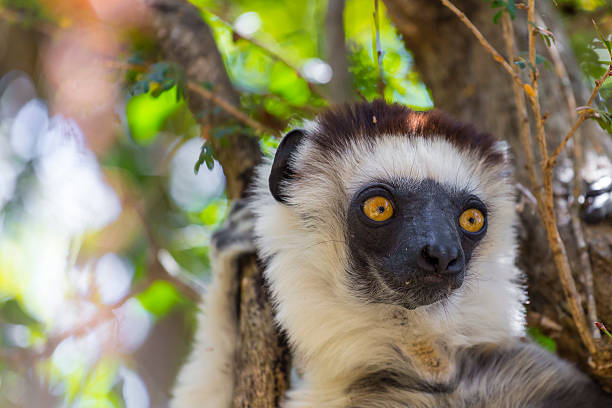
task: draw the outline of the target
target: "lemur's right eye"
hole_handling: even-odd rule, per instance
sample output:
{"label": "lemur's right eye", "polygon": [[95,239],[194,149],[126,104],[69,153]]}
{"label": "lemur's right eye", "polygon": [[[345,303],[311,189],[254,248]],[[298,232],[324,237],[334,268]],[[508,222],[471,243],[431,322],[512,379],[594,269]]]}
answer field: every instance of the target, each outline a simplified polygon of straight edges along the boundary
{"label": "lemur's right eye", "polygon": [[390,218],[393,214],[393,207],[391,203],[387,198],[380,196],[374,196],[366,200],[363,205],[363,211],[365,215],[369,218],[374,221],[385,221]]}

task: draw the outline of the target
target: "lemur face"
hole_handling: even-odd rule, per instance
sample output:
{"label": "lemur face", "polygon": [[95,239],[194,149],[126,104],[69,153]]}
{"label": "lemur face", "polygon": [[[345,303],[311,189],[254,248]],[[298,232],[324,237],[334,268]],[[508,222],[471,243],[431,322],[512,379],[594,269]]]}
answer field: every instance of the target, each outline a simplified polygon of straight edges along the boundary
{"label": "lemur face", "polygon": [[466,190],[456,190],[431,179],[418,180],[398,180],[386,182],[368,183],[352,197],[347,214],[347,244],[350,255],[350,274],[356,288],[375,294],[379,292],[375,288],[380,285],[396,293],[401,305],[410,308],[431,304],[448,296],[463,284],[466,269],[474,249],[485,235],[487,228],[487,207],[480,198]]}
{"label": "lemur face", "polygon": [[[476,132],[472,127],[459,124],[436,112],[414,112],[400,106],[376,102],[326,113],[312,123],[309,129],[293,131],[283,139],[275,157],[269,181],[271,194],[300,220],[304,240],[310,253],[318,251],[330,274],[342,272],[342,276],[329,276],[330,281],[341,282],[351,295],[367,303],[386,303],[413,309],[441,301],[456,295],[467,283],[483,278],[482,273],[474,273],[474,263],[493,265],[499,261],[499,246],[512,246],[513,205],[509,185],[503,174],[505,167],[503,154],[490,136]],[[488,258],[495,253],[496,259]]]}

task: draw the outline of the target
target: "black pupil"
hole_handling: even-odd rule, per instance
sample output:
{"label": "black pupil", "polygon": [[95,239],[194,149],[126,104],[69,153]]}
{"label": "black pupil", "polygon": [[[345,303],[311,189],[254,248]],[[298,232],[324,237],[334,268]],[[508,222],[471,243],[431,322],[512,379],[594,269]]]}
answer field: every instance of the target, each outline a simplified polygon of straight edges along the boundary
{"label": "black pupil", "polygon": [[475,222],[475,220],[472,216],[468,221],[472,224],[476,223]]}
{"label": "black pupil", "polygon": [[385,210],[384,205],[383,207],[382,205],[378,207],[378,211],[381,215]]}

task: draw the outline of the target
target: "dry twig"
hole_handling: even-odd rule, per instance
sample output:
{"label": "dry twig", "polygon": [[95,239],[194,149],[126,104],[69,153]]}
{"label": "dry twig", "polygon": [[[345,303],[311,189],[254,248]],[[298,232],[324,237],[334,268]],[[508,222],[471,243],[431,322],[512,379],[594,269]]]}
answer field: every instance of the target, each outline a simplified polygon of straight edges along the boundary
{"label": "dry twig", "polygon": [[500,64],[513,79],[514,81],[522,86],[523,82],[515,72],[510,65],[492,45],[488,42],[484,36],[462,11],[457,8],[450,0],[441,0],[442,4],[453,12],[467,27],[475,36],[481,44],[492,56],[494,60]]}
{"label": "dry twig", "polygon": [[[579,216],[579,203],[578,199],[580,194],[581,179],[580,177],[583,160],[583,156],[580,136],[580,132],[576,132],[574,137],[572,153],[573,157],[573,168],[574,172],[573,183],[573,199],[569,213],[570,215],[572,228],[576,241],[576,246],[582,271],[583,283],[586,293],[587,313],[589,322],[594,322],[598,321],[596,304],[595,300],[592,268],[584,235],[582,223]],[[554,42],[548,49],[556,73],[560,80],[561,84],[568,106],[568,113],[571,121],[574,122],[578,120],[577,104],[568,73],[556,44]],[[594,325],[592,328],[592,334],[595,339],[601,338],[600,332]],[[536,10],[536,17],[538,25],[544,25],[543,20]]]}
{"label": "dry twig", "polygon": [[377,83],[378,91],[382,99],[384,99],[384,80],[383,59],[384,53],[382,49],[382,45],[380,37],[380,26],[379,7],[378,0],[374,0],[375,9],[373,15],[375,27],[375,46],[379,75]]}
{"label": "dry twig", "polygon": [[194,82],[190,81],[187,84],[187,88],[206,99],[211,101],[220,107],[225,111],[246,125],[262,133],[266,133],[277,134],[277,131],[255,120],[223,98],[218,96],[213,92]]}
{"label": "dry twig", "polygon": [[251,37],[246,37],[236,32],[233,25],[218,15],[206,9],[206,13],[212,16],[228,28],[234,35],[256,47],[273,60],[281,63],[289,68],[296,73],[297,76],[306,82],[311,92],[325,100],[329,99],[324,94],[321,89],[304,77],[299,67],[295,65],[283,57],[280,53],[273,50],[267,45]]}
{"label": "dry twig", "polygon": [[[538,200],[542,202],[538,207],[543,220],[552,254],[572,316],[581,339],[591,355],[596,353],[597,349],[580,302],[579,297],[569,264],[564,244],[561,238],[557,227],[552,184],[553,177],[552,166],[548,164],[553,161],[584,119],[582,114],[578,122],[572,129],[562,143],[549,160],[543,117],[541,111],[538,94],[538,70],[536,64],[535,41],[537,27],[532,24],[529,24],[529,58],[532,71],[530,84],[523,82],[519,77],[517,73],[489,43],[469,19],[448,0],[440,0],[443,4],[454,12],[467,27],[471,30],[478,40],[494,58],[511,76],[517,85],[521,86],[526,93],[532,109],[537,129],[537,140],[542,161],[540,168],[544,183],[544,196]],[[535,22],[535,0],[528,0],[528,23]],[[512,40],[506,38],[506,44],[513,55]],[[524,146],[526,150],[532,150],[531,141],[527,139],[528,144]],[[524,142],[528,137],[528,133],[523,133],[521,139]],[[524,112],[519,112],[519,120],[524,120]],[[510,36],[510,27],[506,26],[506,36]],[[536,192],[540,191],[537,184],[532,186]],[[530,178],[534,178],[535,166]],[[521,102],[517,97],[517,105],[520,106]],[[592,102],[594,96],[588,100]]]}
{"label": "dry twig", "polygon": [[[525,102],[525,98],[520,85],[515,80],[513,83],[513,92],[517,109],[517,113],[520,132],[520,139],[524,149],[526,158],[526,164],[528,175],[538,207],[542,206],[543,202],[540,184],[536,171],[534,154],[533,154],[528,114]],[[509,60],[514,62],[515,50],[514,31],[510,15],[507,13],[503,13],[502,22],[503,35]],[[520,67],[513,63],[513,69],[517,77],[519,76],[518,72]]]}

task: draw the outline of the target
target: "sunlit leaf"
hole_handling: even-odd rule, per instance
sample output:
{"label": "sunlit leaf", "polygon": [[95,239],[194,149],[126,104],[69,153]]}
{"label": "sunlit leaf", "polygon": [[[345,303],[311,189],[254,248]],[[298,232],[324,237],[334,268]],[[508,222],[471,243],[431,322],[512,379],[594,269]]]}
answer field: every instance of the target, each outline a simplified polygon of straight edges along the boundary
{"label": "sunlit leaf", "polygon": [[166,120],[184,105],[184,101],[177,101],[178,90],[175,86],[155,97],[150,93],[142,93],[131,98],[126,105],[126,110],[127,120],[131,135],[134,141],[141,145],[149,145],[154,142],[158,133],[162,128]]}
{"label": "sunlit leaf", "polygon": [[164,317],[174,306],[182,301],[180,293],[170,282],[162,280],[157,280],[150,285],[147,289],[136,296],[136,297],[147,311],[158,318]]}

